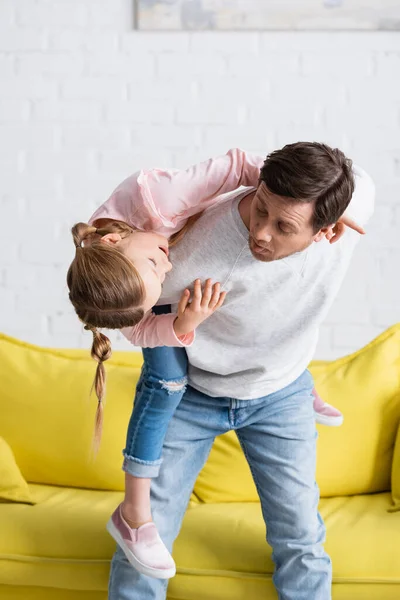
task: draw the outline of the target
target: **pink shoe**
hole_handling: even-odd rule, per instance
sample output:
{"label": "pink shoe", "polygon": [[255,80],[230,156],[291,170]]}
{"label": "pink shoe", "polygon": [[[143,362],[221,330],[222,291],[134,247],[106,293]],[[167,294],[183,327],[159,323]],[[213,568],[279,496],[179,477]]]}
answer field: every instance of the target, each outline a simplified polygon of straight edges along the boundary
{"label": "pink shoe", "polygon": [[168,579],[173,577],[176,573],[176,569],[174,561],[161,539],[154,523],[147,523],[141,526],[137,529],[131,529],[124,519],[121,512],[121,505],[119,505],[110,518],[106,526],[107,530],[121,548],[132,566],[141,573],[150,577],[158,579]]}
{"label": "pink shoe", "polygon": [[314,402],[314,410],[315,418],[317,423],[329,426],[341,426],[343,422],[343,416],[341,412],[331,405],[323,401],[319,396],[315,390],[313,390]]}

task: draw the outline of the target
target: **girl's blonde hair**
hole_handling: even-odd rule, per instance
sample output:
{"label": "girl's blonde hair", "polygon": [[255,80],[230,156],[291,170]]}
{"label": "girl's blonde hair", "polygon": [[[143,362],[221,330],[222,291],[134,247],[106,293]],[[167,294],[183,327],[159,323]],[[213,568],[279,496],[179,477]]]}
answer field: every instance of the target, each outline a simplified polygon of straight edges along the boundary
{"label": "girl's blonde hair", "polygon": [[[80,320],[84,323],[85,329],[93,333],[91,356],[98,362],[93,386],[98,400],[96,413],[93,445],[96,453],[100,444],[103,421],[103,402],[105,395],[106,374],[103,363],[111,357],[112,353],[110,339],[97,328],[118,329],[136,325],[144,316],[143,305],[146,293],[142,279],[134,265],[117,246],[112,246],[100,241],[101,237],[109,233],[118,233],[124,238],[135,230],[122,221],[110,221],[105,225],[99,228],[83,223],[76,223],[71,230],[76,252],[67,274],[67,283],[69,290],[69,298]],[[201,212],[189,218],[185,226],[170,238],[170,246],[176,244],[199,218]]]}

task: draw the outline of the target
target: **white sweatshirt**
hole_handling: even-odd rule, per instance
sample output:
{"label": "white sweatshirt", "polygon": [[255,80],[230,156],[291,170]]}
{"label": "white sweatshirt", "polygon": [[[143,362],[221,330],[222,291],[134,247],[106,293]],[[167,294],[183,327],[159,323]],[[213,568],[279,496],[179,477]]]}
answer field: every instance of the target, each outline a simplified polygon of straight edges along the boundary
{"label": "white sweatshirt", "polygon": [[[290,384],[306,369],[314,354],[320,326],[337,294],[349,264],[354,249],[361,236],[349,228],[338,243],[330,244],[325,240],[313,244],[303,251],[280,260],[264,263],[253,258],[248,247],[248,231],[237,210],[240,201],[251,189],[235,194],[233,198],[207,210],[178,245],[171,250],[170,258],[174,268],[165,280],[162,296],[158,304],[171,304],[174,311],[184,288],[196,278],[205,279],[209,277],[221,282],[223,290],[228,292],[225,304],[197,329],[195,342],[187,349],[189,364],[189,383],[198,390],[214,397],[227,397],[239,399],[254,399],[274,392]],[[347,214],[360,225],[364,225],[372,214],[374,205],[374,185],[369,176],[359,167],[354,167],[356,186]]]}

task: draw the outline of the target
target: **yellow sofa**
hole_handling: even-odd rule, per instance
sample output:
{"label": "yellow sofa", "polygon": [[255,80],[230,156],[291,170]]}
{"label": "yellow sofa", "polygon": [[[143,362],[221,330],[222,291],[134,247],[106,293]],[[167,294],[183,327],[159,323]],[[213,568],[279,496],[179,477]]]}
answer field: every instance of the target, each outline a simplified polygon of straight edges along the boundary
{"label": "yellow sofa", "polygon": [[[110,561],[115,545],[105,529],[106,520],[123,495],[122,450],[141,360],[139,354],[116,352],[107,364],[108,380],[103,439],[99,454],[94,461],[90,451],[96,400],[89,396],[95,365],[86,350],[59,350],[43,349],[0,335],[0,439],[4,440],[0,448],[0,599],[5,600],[106,600]],[[320,510],[327,526],[326,548],[333,561],[333,600],[400,600],[400,448],[394,449],[400,418],[400,324],[391,328],[357,353],[333,362],[314,362],[311,367],[319,394],[345,412],[344,426],[337,428],[319,428],[317,479],[321,490]],[[249,471],[234,434],[230,433],[216,440],[211,455],[196,484],[174,552],[178,574],[170,583],[168,600],[265,600],[277,598],[272,582],[273,565],[257,496]],[[391,481],[397,492],[391,498]]]}

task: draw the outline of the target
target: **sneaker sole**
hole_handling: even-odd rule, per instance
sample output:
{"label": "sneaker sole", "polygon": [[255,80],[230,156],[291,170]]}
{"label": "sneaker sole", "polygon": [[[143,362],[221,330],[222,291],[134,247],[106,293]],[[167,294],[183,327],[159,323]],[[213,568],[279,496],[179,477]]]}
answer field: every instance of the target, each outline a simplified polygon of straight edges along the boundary
{"label": "sneaker sole", "polygon": [[341,426],[343,423],[343,414],[342,416],[334,417],[330,417],[322,415],[315,413],[315,415],[316,423],[328,426],[337,427]]}
{"label": "sneaker sole", "polygon": [[114,524],[111,518],[110,518],[106,526],[107,530],[123,551],[130,564],[139,572],[150,577],[157,579],[169,579],[175,576],[176,572],[176,568],[166,569],[156,569],[145,565],[136,558],[125,544],[123,539]]}

